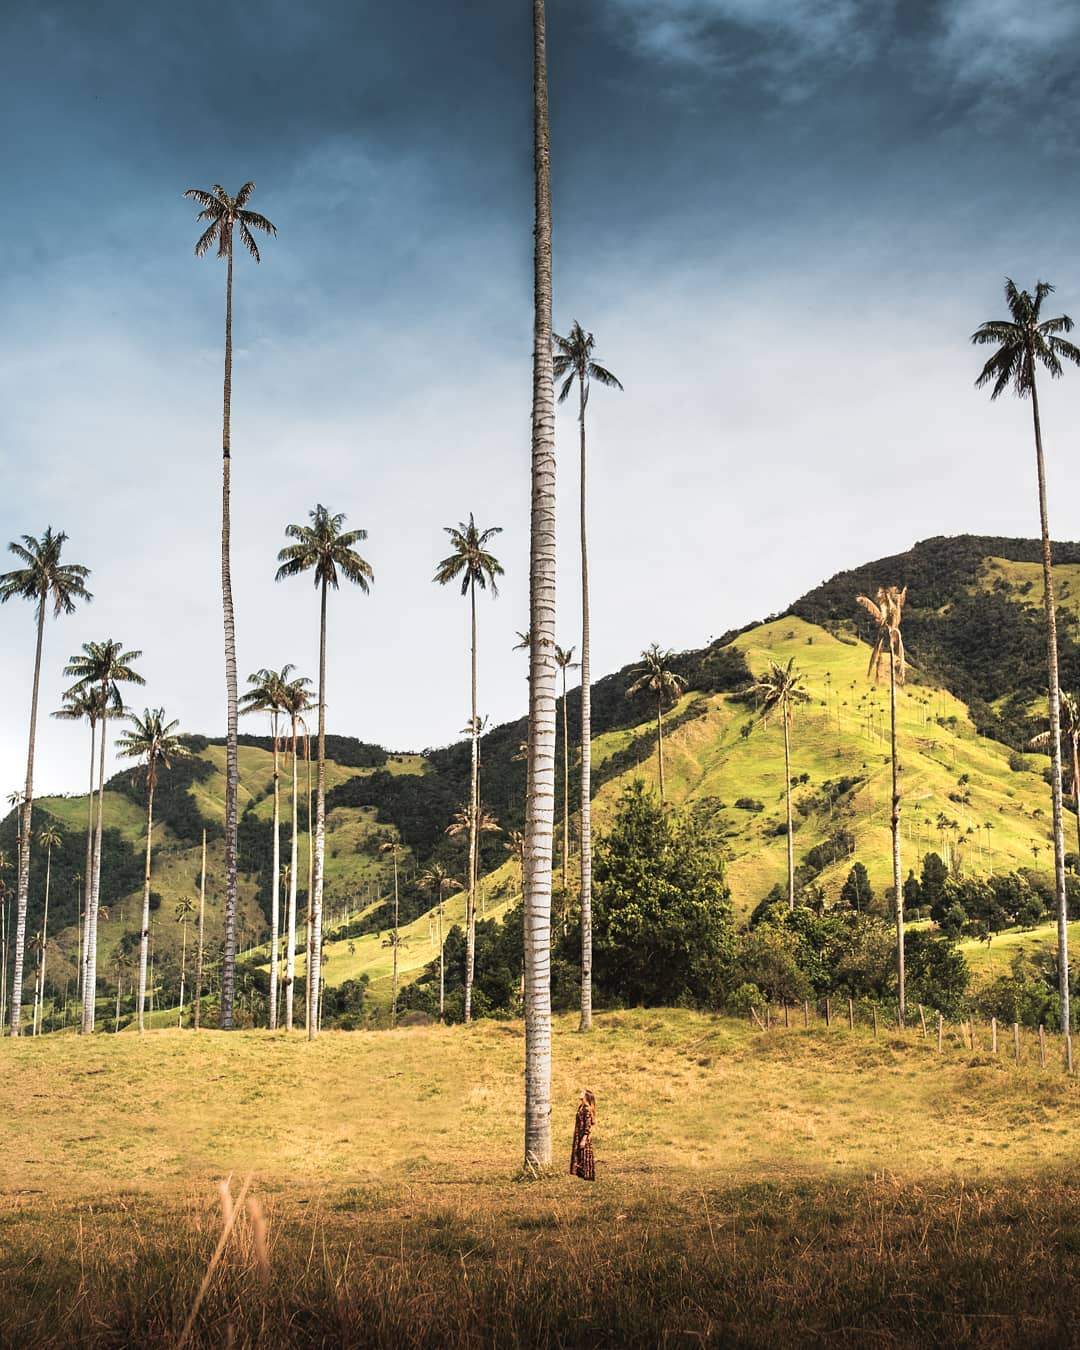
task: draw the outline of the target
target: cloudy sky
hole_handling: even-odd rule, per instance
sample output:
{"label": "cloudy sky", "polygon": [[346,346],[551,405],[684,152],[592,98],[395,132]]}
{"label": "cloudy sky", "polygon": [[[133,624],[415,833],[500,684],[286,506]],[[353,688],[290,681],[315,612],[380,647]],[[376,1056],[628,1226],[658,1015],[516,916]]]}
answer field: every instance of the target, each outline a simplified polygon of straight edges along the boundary
{"label": "cloudy sky", "polygon": [[[85,640],[110,636],[144,652],[145,702],[164,705],[188,729],[220,734],[225,720],[218,563],[223,265],[192,256],[197,227],[183,188],[257,181],[253,204],[278,225],[260,266],[237,259],[234,398],[234,571],[241,673],[290,661],[314,675],[318,604],[307,582],[273,583],[283,527],[322,501],[368,531],[373,593],[341,592],[330,601],[330,727],[402,749],[448,742],[467,717],[466,603],[430,582],[449,525],[468,515],[502,528],[503,592],[481,602],[481,707],[497,720],[523,710],[524,662],[513,633],[526,625],[531,299],[531,8],[526,0],[264,0],[260,3],[9,0],[0,19],[0,115],[7,130],[0,240],[0,538],[63,528],[70,558],[92,567],[93,604],[47,627],[42,712],[58,706],[63,660]],[[653,640],[683,648],[779,608],[832,572],[943,532],[1034,533],[1036,522],[1028,408],[975,393],[972,328],[1002,311],[1002,278],[1055,281],[1062,310],[1080,311],[1080,157],[1075,129],[1080,9],[1066,0],[549,0],[557,331],[579,318],[626,387],[591,401],[595,671],[601,675]],[[11,603],[0,612],[0,789],[22,781],[32,656],[32,609]],[[1077,538],[1079,373],[1044,394],[1054,533]],[[577,641],[574,413],[560,412],[561,640]],[[38,790],[82,788],[85,733],[42,718]]]}

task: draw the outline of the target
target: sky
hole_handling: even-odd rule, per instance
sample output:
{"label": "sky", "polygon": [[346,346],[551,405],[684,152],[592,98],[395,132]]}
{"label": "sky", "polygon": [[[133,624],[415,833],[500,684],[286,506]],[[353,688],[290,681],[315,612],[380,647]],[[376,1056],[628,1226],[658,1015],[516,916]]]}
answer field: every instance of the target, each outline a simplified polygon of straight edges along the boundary
{"label": "sky", "polygon": [[[223,263],[192,254],[198,231],[185,187],[257,182],[251,204],[278,226],[259,263],[237,256],[233,400],[233,564],[240,674],[287,662],[316,675],[318,596],[307,580],[273,581],[285,529],[321,502],[369,533],[362,550],[376,572],[370,596],[348,587],[329,599],[329,729],[406,750],[448,743],[468,717],[468,607],[456,589],[431,584],[449,526],[469,516],[495,527],[505,584],[480,600],[480,708],[496,722],[525,711],[525,661],[514,634],[526,626],[532,297],[531,5],[524,0],[319,0],[246,3],[8,0],[0,17],[0,117],[7,129],[0,250],[0,543],[51,526],[70,535],[65,557],[91,567],[93,603],[46,626],[36,778],[38,792],[84,790],[86,730],[48,718],[64,690],[63,663],[85,641],[110,637],[142,652],[137,706],[164,706],[185,730],[222,735],[225,706],[219,579]],[[589,405],[593,667],[598,678],[652,642],[682,650],[780,609],[833,572],[946,533],[1034,534],[1037,518],[1029,407],[975,390],[974,327],[1003,313],[1003,280],[1055,282],[1054,311],[1080,311],[1080,152],[1072,117],[1080,82],[1080,7],[1063,0],[548,0],[556,332],[579,319],[625,390],[596,389]],[[0,608],[0,786],[5,797],[23,781],[33,655],[33,607],[17,601]],[[1079,372],[1042,392],[1053,533],[1077,537]],[[560,642],[579,645],[576,415],[569,404],[558,413]]]}

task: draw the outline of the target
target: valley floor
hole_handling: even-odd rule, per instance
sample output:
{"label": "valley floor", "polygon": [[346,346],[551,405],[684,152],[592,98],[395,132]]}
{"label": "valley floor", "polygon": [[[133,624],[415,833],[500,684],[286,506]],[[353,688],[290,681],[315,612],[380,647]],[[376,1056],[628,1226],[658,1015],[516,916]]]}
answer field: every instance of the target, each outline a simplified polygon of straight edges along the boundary
{"label": "valley floor", "polygon": [[[0,1111],[7,1127],[0,1165],[0,1345],[176,1346],[222,1235],[221,1180],[245,1201],[191,1324],[189,1345],[599,1346],[650,1345],[1080,1344],[1080,1082],[1028,1056],[1020,1066],[949,1040],[941,1058],[917,1032],[881,1036],[842,1027],[757,1031],[739,1022],[680,1011],[605,1013],[588,1039],[560,1020],[555,1035],[554,1118],[557,1172],[539,1180],[519,1180],[522,1030],[515,1022],[325,1035],[315,1044],[256,1031],[0,1041]],[[591,1186],[563,1174],[579,1087],[597,1091],[599,1180]]]}

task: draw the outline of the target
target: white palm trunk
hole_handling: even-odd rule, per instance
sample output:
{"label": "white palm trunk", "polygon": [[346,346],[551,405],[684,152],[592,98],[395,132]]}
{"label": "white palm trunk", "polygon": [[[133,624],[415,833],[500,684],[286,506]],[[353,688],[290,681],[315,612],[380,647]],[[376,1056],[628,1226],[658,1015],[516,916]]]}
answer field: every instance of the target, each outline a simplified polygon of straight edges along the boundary
{"label": "white palm trunk", "polygon": [[13,1036],[21,1036],[21,1010],[24,974],[24,957],[29,888],[29,878],[36,726],[45,617],[46,595],[41,594],[38,606],[36,644],[26,775],[23,796],[19,811],[19,830],[17,856],[16,928],[15,937],[10,1031]]}
{"label": "white palm trunk", "polygon": [[287,1031],[293,1030],[293,1013],[296,941],[297,899],[298,830],[297,719],[293,715],[291,723],[291,812],[290,875],[287,915],[287,941],[285,983],[285,1022]]}
{"label": "white palm trunk", "polygon": [[195,992],[193,1019],[194,1030],[200,1029],[203,979],[205,905],[206,873],[206,831],[204,827],[202,834],[202,861],[201,868],[199,913],[197,937]]}
{"label": "white palm trunk", "polygon": [[104,690],[102,699],[101,730],[99,750],[98,797],[90,884],[87,889],[86,915],[84,941],[84,961],[82,1034],[90,1034],[94,1031],[96,1007],[97,951],[97,933],[100,892],[106,738],[108,717],[105,701],[108,690]]}
{"label": "white palm trunk", "polygon": [[327,585],[324,578],[321,587],[319,680],[318,733],[313,894],[311,904],[311,915],[307,988],[309,1005],[308,1037],[315,1040],[319,1031],[320,998],[325,839],[325,758],[326,628]]}
{"label": "white palm trunk", "polygon": [[592,1025],[592,876],[591,853],[591,682],[589,569],[587,531],[587,474],[584,379],[579,377],[580,451],[580,533],[582,600],[581,698],[580,908],[581,936],[581,1031],[589,1031]]}
{"label": "white palm trunk", "polygon": [[479,824],[479,725],[477,701],[478,667],[475,580],[470,585],[471,618],[471,764],[468,842],[468,879],[466,925],[466,961],[464,999],[464,1022],[471,1023],[471,1006],[474,971],[477,865],[477,855]]}
{"label": "white palm trunk", "polygon": [[147,782],[148,798],[142,915],[140,937],[140,948],[138,994],[137,1000],[138,1028],[141,1035],[145,1030],[145,1013],[150,914],[150,900],[152,857],[153,808],[154,792],[153,769],[149,768]]}
{"label": "white palm trunk", "polygon": [[280,801],[279,742],[276,712],[272,717],[273,763],[273,854],[271,924],[272,928],[269,1000],[269,1026],[272,1031],[277,1029],[277,1000],[279,967],[280,891]]}
{"label": "white palm trunk", "polygon": [[43,1018],[43,1006],[47,951],[47,931],[51,876],[51,846],[47,851],[47,863],[41,941],[41,948],[38,977],[38,986],[35,998],[35,1011],[34,1034],[39,1034]]}

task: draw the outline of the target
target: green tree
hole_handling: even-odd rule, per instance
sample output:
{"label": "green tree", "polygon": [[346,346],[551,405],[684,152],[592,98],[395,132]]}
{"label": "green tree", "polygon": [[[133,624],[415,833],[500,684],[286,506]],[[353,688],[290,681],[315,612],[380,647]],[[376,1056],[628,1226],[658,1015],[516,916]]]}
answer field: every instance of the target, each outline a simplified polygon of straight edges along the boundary
{"label": "green tree", "polygon": [[990,385],[992,401],[1008,390],[1031,400],[1035,446],[1042,550],[1047,645],[1053,834],[1058,921],[1058,953],[1062,1030],[1069,1028],[1069,977],[1062,796],[1060,693],[1056,614],[1043,447],[1036,375],[1039,366],[1053,378],[1063,375],[1063,361],[1080,366],[1080,349],[1059,335],[1072,330],[1072,321],[1066,314],[1046,321],[1041,318],[1042,304],[1054,288],[1049,283],[1037,282],[1034,294],[1018,290],[1010,278],[1004,289],[1011,318],[986,322],[971,337],[976,345],[992,345],[997,348],[976,379],[976,388]]}
{"label": "green tree", "polygon": [[774,712],[778,712],[781,718],[784,737],[785,787],[789,909],[795,908],[795,876],[793,835],[790,733],[796,704],[808,702],[810,697],[803,684],[803,676],[796,668],[794,658],[790,658],[785,667],[770,660],[768,670],[750,685],[748,692],[753,694],[759,699],[759,718],[763,726]]}
{"label": "green tree", "polygon": [[850,870],[840,892],[840,901],[856,912],[865,912],[869,910],[875,897],[865,865],[857,860]]}
{"label": "green tree", "polygon": [[276,581],[311,570],[320,593],[320,626],[317,772],[313,890],[308,944],[307,993],[309,1002],[308,1035],[312,1040],[318,1035],[318,1002],[321,969],[325,836],[325,741],[327,594],[330,588],[339,589],[339,577],[343,577],[367,594],[374,576],[372,568],[353,547],[367,538],[366,530],[343,531],[345,516],[341,513],[332,515],[319,503],[310,514],[311,525],[288,525],[285,534],[296,541],[279,552]]}
{"label": "green tree", "polygon": [[93,599],[84,584],[90,570],[82,565],[61,562],[67,534],[54,533],[50,525],[39,539],[26,534],[7,547],[22,565],[0,576],[0,605],[16,598],[33,602],[36,613],[36,641],[29,724],[27,763],[23,790],[19,803],[19,821],[17,847],[16,918],[12,995],[10,1009],[10,1035],[21,1035],[21,1012],[29,882],[36,731],[42,655],[46,613],[51,604],[54,618],[73,613],[78,601]]}
{"label": "green tree", "polygon": [[930,908],[932,917],[937,921],[936,909],[944,901],[946,884],[949,878],[948,868],[939,854],[932,852],[924,856],[921,874],[920,887],[923,905]]}
{"label": "green tree", "polygon": [[581,675],[581,734],[580,859],[581,875],[580,898],[581,926],[581,1031],[591,1029],[591,975],[592,953],[591,924],[591,665],[590,594],[587,520],[586,410],[592,380],[608,388],[623,389],[620,381],[608,370],[593,359],[594,337],[575,320],[567,337],[554,336],[555,350],[553,369],[555,378],[564,380],[558,396],[561,403],[567,399],[576,380],[579,397],[580,473],[580,531],[582,610]]}
{"label": "green tree", "polygon": [[651,692],[656,702],[659,793],[661,805],[665,803],[665,791],[662,718],[664,706],[676,701],[686,687],[686,681],[671,668],[674,653],[669,650],[663,650],[655,642],[641,653],[642,665],[631,671],[632,683],[627,690],[627,697],[632,697],[643,691]]}
{"label": "green tree", "polygon": [[501,531],[501,527],[477,528],[471,511],[468,522],[459,522],[458,527],[444,527],[451,538],[452,552],[437,564],[434,581],[443,586],[460,580],[462,596],[469,596],[471,620],[471,711],[469,723],[471,755],[468,845],[466,930],[467,940],[464,1005],[464,1021],[471,1022],[471,1001],[474,967],[478,832],[476,825],[480,811],[479,756],[481,721],[478,709],[478,636],[476,590],[489,588],[493,597],[498,595],[496,578],[503,575],[503,567],[486,545]]}
{"label": "green tree", "polygon": [[206,225],[195,246],[195,255],[201,258],[213,248],[219,258],[226,260],[226,296],[222,443],[222,501],[221,568],[227,704],[225,836],[225,866],[224,949],[221,976],[220,1027],[232,1028],[235,983],[237,896],[237,866],[236,862],[238,769],[237,739],[238,707],[235,620],[231,576],[231,426],[233,282],[234,230],[256,264],[261,261],[254,230],[273,237],[277,229],[267,218],[246,207],[256,185],[249,181],[232,197],[217,183],[209,190],[190,188],[183,194],[202,208],[196,219]]}
{"label": "green tree", "polygon": [[132,726],[122,731],[117,743],[120,757],[141,760],[143,777],[147,793],[146,841],[140,946],[137,1012],[138,1027],[140,1034],[146,1029],[144,1024],[150,916],[150,894],[152,870],[152,844],[154,796],[160,769],[170,769],[173,759],[186,757],[189,753],[176,733],[178,722],[167,720],[164,708],[145,709],[143,717],[131,716]]}

